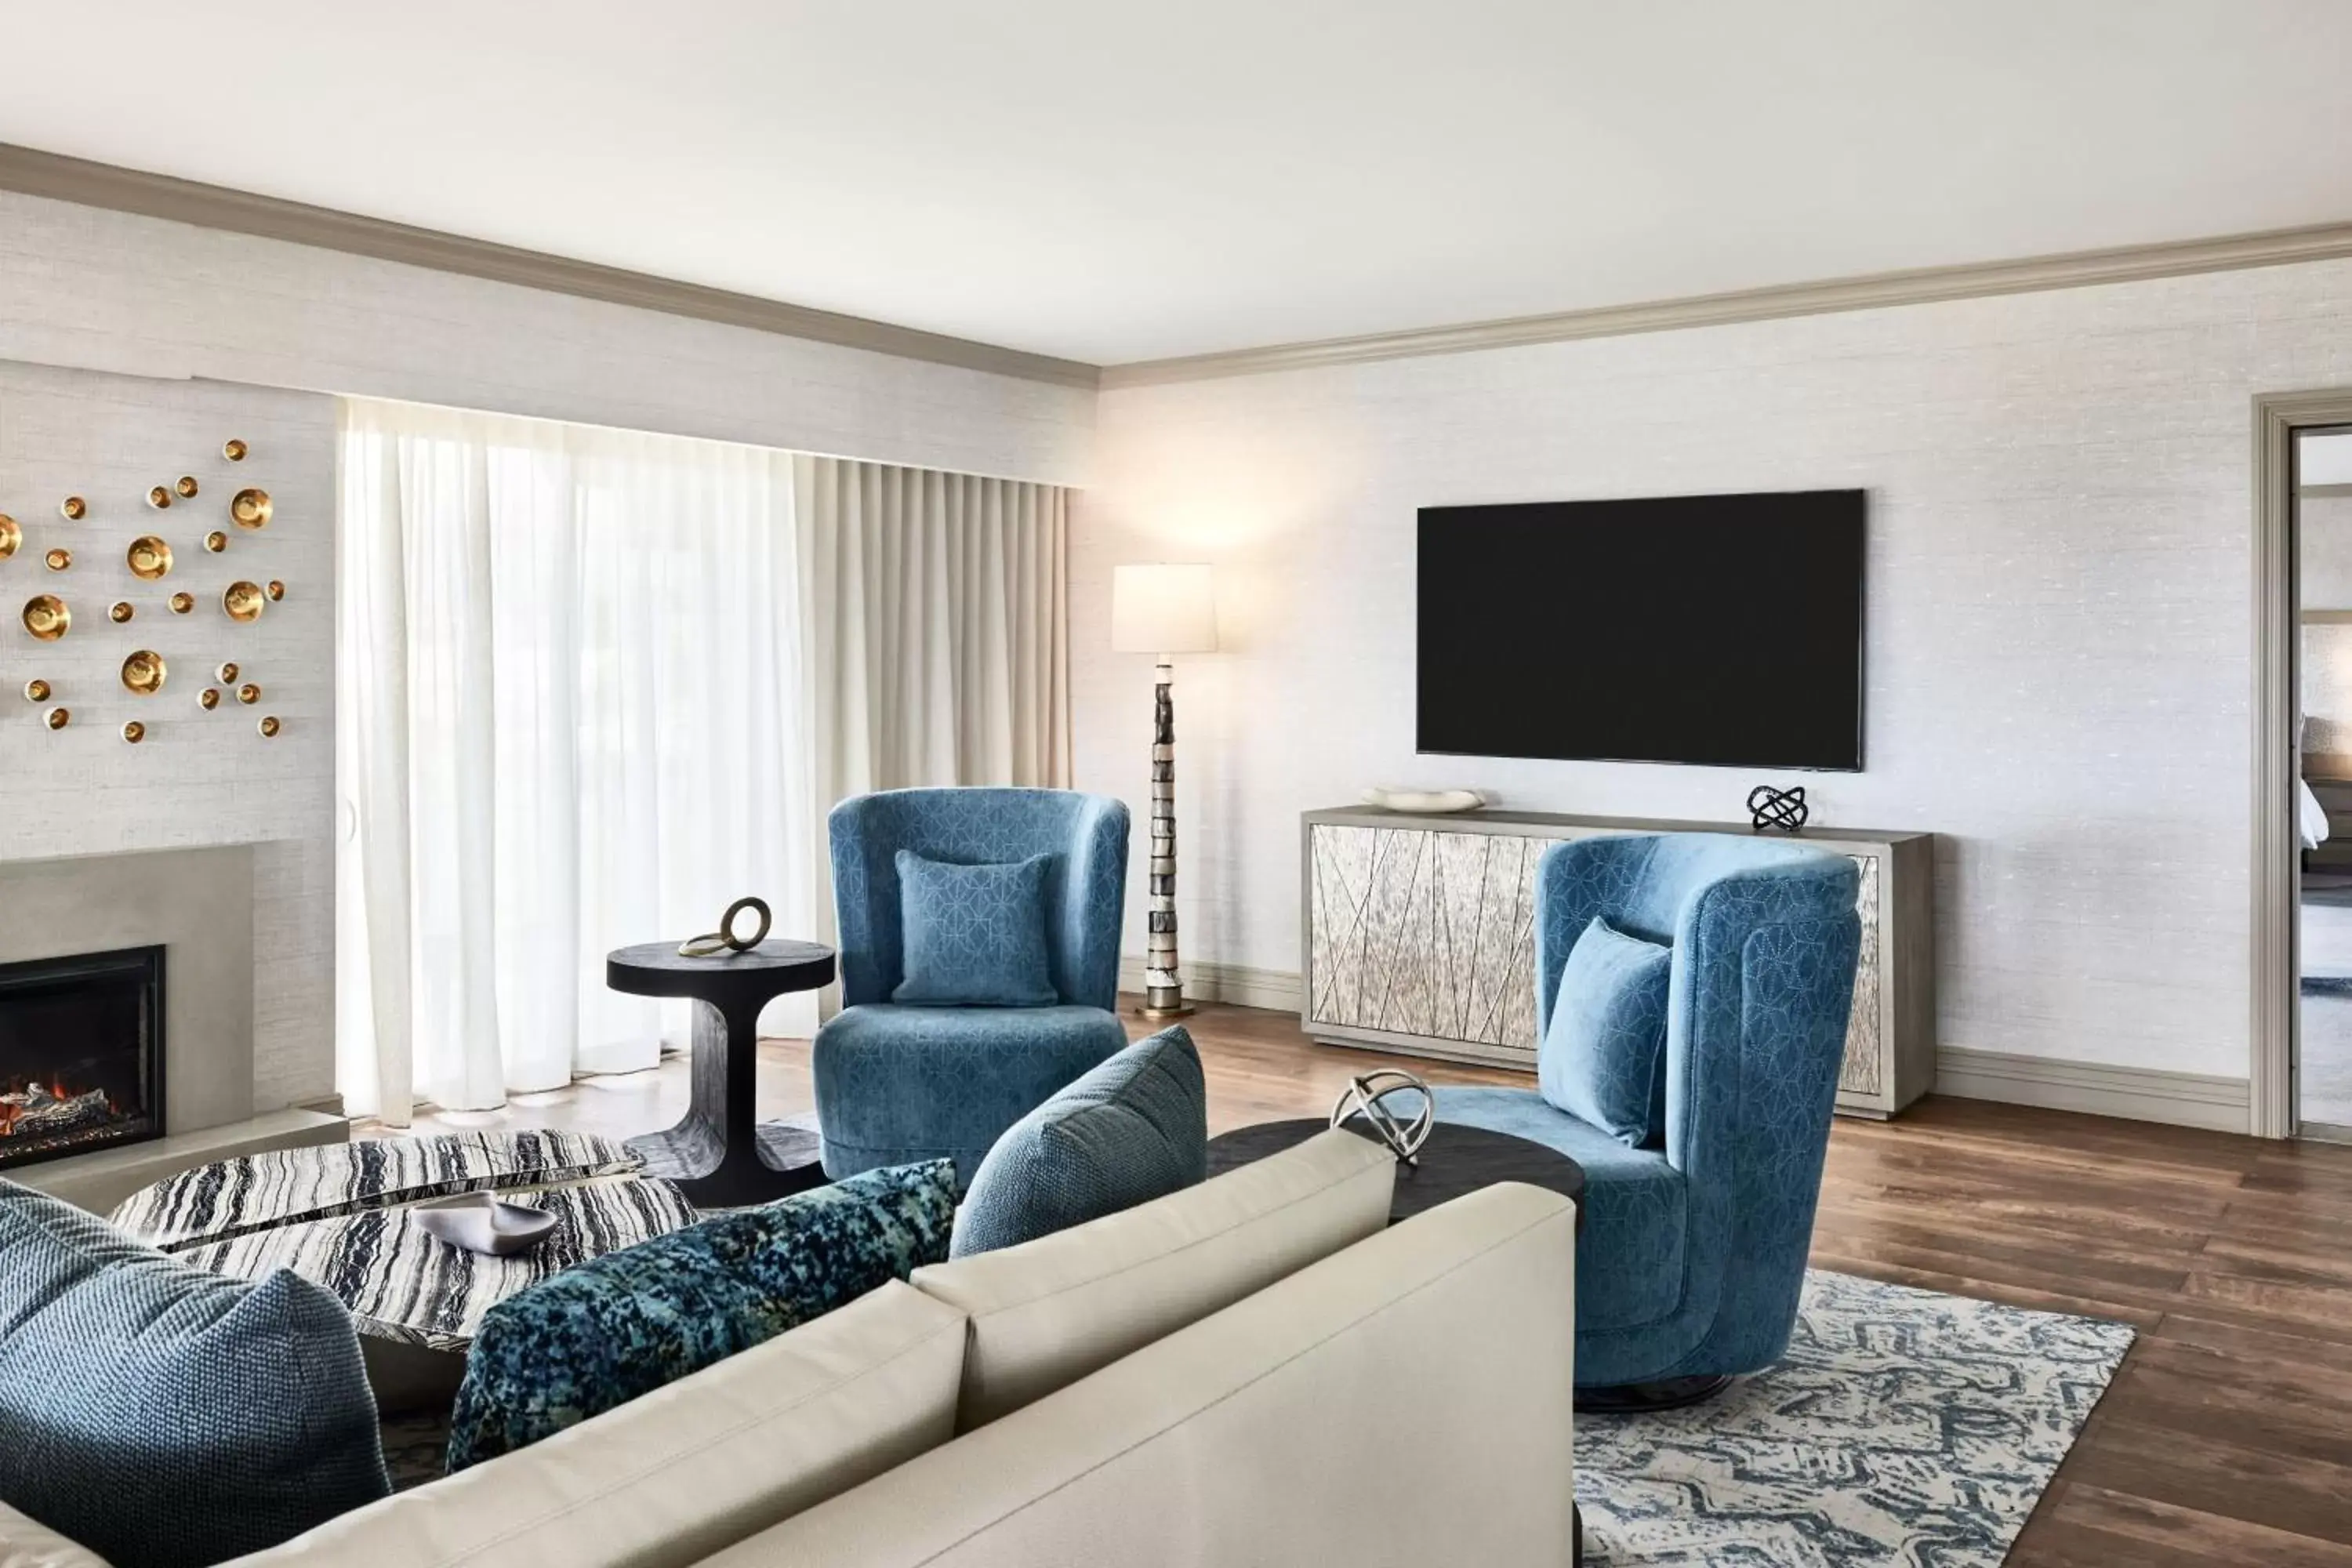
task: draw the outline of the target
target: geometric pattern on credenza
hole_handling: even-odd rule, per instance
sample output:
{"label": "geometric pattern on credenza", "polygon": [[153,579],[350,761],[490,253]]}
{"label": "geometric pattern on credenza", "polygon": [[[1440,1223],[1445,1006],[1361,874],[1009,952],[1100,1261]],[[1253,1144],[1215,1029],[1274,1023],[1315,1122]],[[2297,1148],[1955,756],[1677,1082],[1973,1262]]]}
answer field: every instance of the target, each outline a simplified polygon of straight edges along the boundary
{"label": "geometric pattern on credenza", "polygon": [[[1310,828],[1311,960],[1315,987],[1309,1016],[1313,1021],[1482,1044],[1534,1058],[1536,1048],[1532,949],[1533,891],[1537,864],[1554,840],[1543,837],[1315,824]],[[1855,991],[1840,1079],[1841,1089],[1874,1094],[1880,1088],[1877,858],[1855,856],[1862,876],[1857,909],[1863,931]]]}

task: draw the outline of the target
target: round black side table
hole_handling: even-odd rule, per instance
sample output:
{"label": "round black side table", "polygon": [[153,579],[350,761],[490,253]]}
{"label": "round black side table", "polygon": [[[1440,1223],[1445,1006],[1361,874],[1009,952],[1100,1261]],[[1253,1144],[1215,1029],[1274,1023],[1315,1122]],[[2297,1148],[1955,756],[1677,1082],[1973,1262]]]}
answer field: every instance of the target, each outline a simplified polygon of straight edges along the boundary
{"label": "round black side table", "polygon": [[[1486,1186],[1503,1182],[1519,1182],[1553,1191],[1578,1203],[1577,1225],[1580,1234],[1585,1175],[1580,1164],[1569,1156],[1532,1141],[1475,1126],[1438,1122],[1416,1154],[1417,1164],[1398,1163],[1391,1218],[1393,1224]],[[1328,1120],[1306,1119],[1257,1124],[1232,1131],[1209,1141],[1207,1171],[1213,1176],[1285,1150],[1328,1129]],[[1352,1123],[1348,1130],[1370,1140],[1370,1134]]]}
{"label": "round black side table", "polygon": [[647,1174],[669,1178],[698,1208],[755,1205],[824,1184],[817,1134],[782,1123],[761,1126],[755,1113],[758,1021],[764,1005],[777,995],[821,988],[835,976],[835,952],[823,944],[778,938],[748,950],[705,958],[681,957],[675,942],[641,944],[612,952],[607,960],[607,987],[625,994],[694,1000],[690,1107],[685,1119],[669,1130],[629,1139],[626,1145],[644,1159]]}

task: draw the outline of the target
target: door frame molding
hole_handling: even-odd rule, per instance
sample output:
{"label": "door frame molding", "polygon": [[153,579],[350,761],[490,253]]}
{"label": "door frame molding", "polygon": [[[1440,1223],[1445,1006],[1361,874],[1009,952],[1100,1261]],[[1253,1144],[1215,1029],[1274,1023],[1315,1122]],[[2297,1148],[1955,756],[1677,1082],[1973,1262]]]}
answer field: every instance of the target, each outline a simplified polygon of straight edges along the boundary
{"label": "door frame molding", "polygon": [[2322,391],[2258,395],[2252,399],[2253,587],[2251,989],[2249,1131],[2257,1137],[2291,1138],[2297,1128],[2293,1082],[2299,978],[2299,937],[2296,905],[2300,880],[2298,815],[2294,791],[2299,755],[2294,726],[2298,705],[2299,606],[2296,600],[2294,432],[2305,427],[2352,424],[2352,387]]}

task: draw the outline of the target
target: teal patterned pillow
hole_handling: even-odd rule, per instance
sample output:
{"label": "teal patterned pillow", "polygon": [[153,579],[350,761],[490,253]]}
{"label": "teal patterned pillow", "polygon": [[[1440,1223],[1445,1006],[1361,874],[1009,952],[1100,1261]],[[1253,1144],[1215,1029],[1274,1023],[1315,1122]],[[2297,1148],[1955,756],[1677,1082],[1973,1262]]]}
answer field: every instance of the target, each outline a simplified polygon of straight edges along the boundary
{"label": "teal patterned pillow", "polygon": [[756,1345],[948,1256],[956,1194],[953,1162],[942,1160],[866,1172],[834,1185],[720,1216],[568,1268],[489,1309],[470,1350],[454,1410],[446,1468],[451,1472],[522,1447]]}
{"label": "teal patterned pillow", "polygon": [[1539,1045],[1538,1087],[1546,1101],[1632,1147],[1640,1148],[1664,1138],[1666,1016],[1673,949],[1621,933],[1595,915],[1578,939],[1563,967],[1547,1032]]}
{"label": "teal patterned pillow", "polygon": [[1047,1006],[1061,1001],[1052,978],[1046,939],[1045,890],[1055,856],[1045,853],[1013,863],[966,865],[933,861],[901,848],[894,857],[899,887],[902,931],[902,978],[890,997],[899,1005]]}

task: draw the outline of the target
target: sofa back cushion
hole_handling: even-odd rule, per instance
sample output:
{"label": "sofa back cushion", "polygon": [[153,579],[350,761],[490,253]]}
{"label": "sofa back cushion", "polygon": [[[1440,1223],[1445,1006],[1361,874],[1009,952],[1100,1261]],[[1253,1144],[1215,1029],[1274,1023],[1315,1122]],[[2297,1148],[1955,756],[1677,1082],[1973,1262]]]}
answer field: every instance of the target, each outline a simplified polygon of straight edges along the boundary
{"label": "sofa back cushion", "polygon": [[961,1258],[1013,1246],[1117,1213],[1202,1182],[1206,1173],[1206,1103],[1203,1065],[1187,1031],[1177,1026],[1125,1048],[1016,1122],[992,1146],[975,1174],[955,1222],[950,1257]]}
{"label": "sofa back cushion", "polygon": [[100,1220],[47,1195],[0,1180],[0,1499],[121,1568],[194,1568],[263,1549],[388,1493],[373,1405],[350,1314],[326,1289],[282,1270],[257,1282],[211,1276],[126,1238]]}
{"label": "sofa back cushion", "polygon": [[524,1564],[567,1568],[688,1568],[727,1546],[898,1466],[951,1437],[965,1333],[961,1314],[895,1281],[814,1321],[527,1447],[373,1504],[237,1568],[483,1568]]}
{"label": "sofa back cushion", "polygon": [[835,1185],[725,1215],[568,1268],[490,1308],[470,1349],[453,1415],[447,1468],[453,1472],[531,1444],[760,1344],[946,1256],[956,1190],[950,1161],[868,1171]]}
{"label": "sofa back cushion", "polygon": [[966,1431],[997,1418],[1385,1227],[1392,1197],[1394,1162],[1388,1150],[1347,1131],[1328,1131],[1291,1149],[1150,1203],[1027,1243],[916,1271],[913,1284],[971,1319],[958,1427]]}
{"label": "sofa back cushion", "polygon": [[900,895],[904,973],[890,999],[902,1005],[1050,1006],[1062,1000],[1053,982],[1046,936],[1046,889],[1056,856],[1043,853],[1010,863],[961,864],[931,860],[902,847],[894,857]]}

